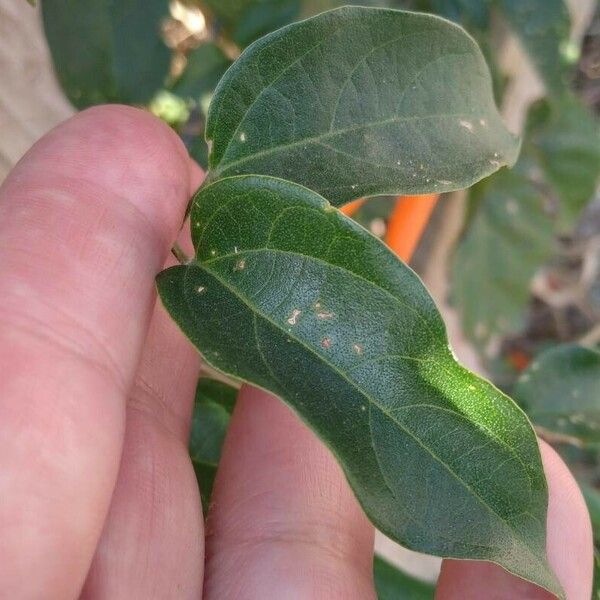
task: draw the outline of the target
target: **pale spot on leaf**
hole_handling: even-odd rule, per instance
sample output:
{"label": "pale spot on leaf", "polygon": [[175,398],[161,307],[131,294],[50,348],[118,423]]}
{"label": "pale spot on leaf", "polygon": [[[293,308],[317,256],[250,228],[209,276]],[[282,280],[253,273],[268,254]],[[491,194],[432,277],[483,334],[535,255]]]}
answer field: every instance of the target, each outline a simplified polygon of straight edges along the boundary
{"label": "pale spot on leaf", "polygon": [[318,313],[317,314],[317,318],[322,320],[326,320],[330,319],[334,317],[334,313],[326,311],[322,311]]}
{"label": "pale spot on leaf", "polygon": [[298,309],[293,309],[291,316],[287,319],[287,322],[291,325],[296,325],[297,323],[298,318],[302,311]]}
{"label": "pale spot on leaf", "polygon": [[460,120],[459,122],[461,126],[471,132],[473,132],[474,128],[473,124],[469,121],[465,120]]}

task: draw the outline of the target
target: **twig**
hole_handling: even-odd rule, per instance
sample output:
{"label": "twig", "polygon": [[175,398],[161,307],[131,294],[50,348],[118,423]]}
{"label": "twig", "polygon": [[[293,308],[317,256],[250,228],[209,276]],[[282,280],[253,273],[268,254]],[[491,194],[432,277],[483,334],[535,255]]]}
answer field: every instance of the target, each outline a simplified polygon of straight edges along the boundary
{"label": "twig", "polygon": [[172,247],[171,250],[172,253],[181,265],[189,264],[191,262],[191,258],[184,252],[177,242],[175,242]]}
{"label": "twig", "polygon": [[569,444],[578,448],[584,448],[585,444],[581,440],[574,436],[551,431],[539,425],[535,425],[534,428],[538,436],[545,441],[551,444]]}

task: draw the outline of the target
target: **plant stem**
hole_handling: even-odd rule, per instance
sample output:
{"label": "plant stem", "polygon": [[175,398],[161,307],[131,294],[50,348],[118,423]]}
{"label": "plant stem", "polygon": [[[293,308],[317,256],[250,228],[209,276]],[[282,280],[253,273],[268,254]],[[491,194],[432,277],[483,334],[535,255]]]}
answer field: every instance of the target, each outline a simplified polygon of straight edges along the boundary
{"label": "plant stem", "polygon": [[172,247],[171,250],[172,253],[181,265],[189,264],[191,261],[190,257],[184,252],[177,242],[175,242]]}
{"label": "plant stem", "polygon": [[584,448],[584,443],[579,439],[574,436],[551,431],[539,425],[535,425],[534,428],[538,436],[550,444],[554,445],[559,444],[568,444],[580,448]]}

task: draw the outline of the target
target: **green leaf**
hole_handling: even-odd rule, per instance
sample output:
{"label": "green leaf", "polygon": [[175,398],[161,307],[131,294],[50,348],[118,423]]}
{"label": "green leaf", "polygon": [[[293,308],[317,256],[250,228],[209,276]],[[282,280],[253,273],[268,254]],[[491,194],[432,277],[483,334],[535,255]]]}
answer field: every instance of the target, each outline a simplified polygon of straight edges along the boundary
{"label": "green leaf", "polygon": [[193,50],[188,56],[186,66],[181,76],[173,86],[174,93],[185,98],[191,98],[198,101],[204,95],[213,91],[218,82],[231,63],[220,48],[212,43],[207,43]]}
{"label": "green leaf", "polygon": [[568,85],[566,78],[568,67],[563,51],[569,39],[570,21],[569,12],[563,0],[499,0],[500,7],[509,24],[521,41],[525,49],[546,85],[549,92],[558,97],[564,94]]}
{"label": "green leaf", "polygon": [[600,443],[600,352],[573,344],[565,344],[553,348],[545,352],[522,374],[515,387],[514,396],[523,406],[534,423],[550,431],[577,438],[587,443]]}
{"label": "green leaf", "polygon": [[168,16],[168,0],[46,0],[41,3],[44,27],[58,79],[70,101],[78,108],[109,102],[147,103],[162,86],[169,70],[170,52],[161,39],[160,30],[162,20]]}
{"label": "green leaf", "polygon": [[375,555],[373,565],[375,586],[378,600],[433,600],[435,593],[435,589],[433,585],[415,578],[402,571],[379,556]]}
{"label": "green leaf", "polygon": [[344,7],[289,26],[267,36],[250,46],[226,73],[217,88],[208,113],[207,138],[213,142],[210,158],[210,181],[229,175],[251,173],[271,175],[294,181],[325,195],[335,206],[361,196],[455,190],[465,187],[515,160],[519,144],[505,128],[494,104],[490,75],[478,46],[460,27],[435,16],[374,8]]}
{"label": "green leaf", "polygon": [[559,198],[559,219],[557,225],[560,231],[569,231],[574,227],[582,211],[594,195],[600,174],[600,131],[599,122],[575,96],[568,95],[551,105],[543,100],[531,110],[532,124],[528,132],[528,143],[536,154],[539,165],[543,172],[548,184],[553,187]]}
{"label": "green leaf", "polygon": [[366,513],[378,528],[407,547],[432,554],[497,562],[510,571],[557,593],[561,590],[545,559],[546,487],[536,437],[525,415],[511,400],[487,382],[462,368],[454,359],[439,312],[418,277],[378,240],[305,187],[270,177],[246,176],[223,179],[199,190],[191,210],[192,235],[197,255],[192,263],[167,269],[158,276],[158,290],[168,312],[214,368],[273,392],[289,404],[334,452]]}
{"label": "green leaf", "polygon": [[522,173],[528,169],[524,159],[518,169],[499,173],[482,184],[477,192],[479,203],[478,209],[471,221],[464,239],[458,248],[453,264],[452,291],[453,300],[461,316],[464,332],[482,348],[497,337],[515,332],[523,325],[524,309],[529,298],[529,285],[533,275],[540,265],[552,254],[554,247],[553,220],[545,209],[545,197]]}
{"label": "green leaf", "polygon": [[221,454],[222,447],[232,411],[235,403],[237,393],[236,389],[220,381],[204,378],[200,378],[197,387],[190,436],[190,454],[199,484],[203,508],[205,515],[208,509],[214,481]]}

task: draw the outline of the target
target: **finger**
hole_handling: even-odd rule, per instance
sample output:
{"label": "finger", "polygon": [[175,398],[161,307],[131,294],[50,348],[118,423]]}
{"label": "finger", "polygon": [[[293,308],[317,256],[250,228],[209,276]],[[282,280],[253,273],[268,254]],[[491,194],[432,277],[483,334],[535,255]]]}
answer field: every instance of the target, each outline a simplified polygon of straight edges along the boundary
{"label": "finger", "polygon": [[154,276],[160,270],[180,224],[188,198],[189,170],[187,155],[176,135],[149,114],[130,108],[113,106],[87,110],[59,127],[35,145],[16,168],[0,189],[0,374],[0,580],[6,598],[74,598],[83,583],[107,511],[118,468],[124,429],[125,400],[131,387],[155,299]]}
{"label": "finger", "polygon": [[240,393],[226,440],[213,494],[213,502],[207,522],[205,581],[204,593],[207,600],[217,599],[292,598],[363,600],[375,597],[372,579],[373,529],[360,508],[332,455],[285,405],[264,392],[245,386]]}
{"label": "finger", "polygon": [[[159,302],[155,309],[136,381],[128,403],[125,441],[120,470],[109,513],[82,595],[82,599],[177,598],[201,598],[204,552],[203,518],[199,491],[187,448],[192,409],[200,362],[196,351],[174,324]],[[180,238],[180,245],[184,247],[189,240]],[[195,187],[200,183],[193,177]]]}
{"label": "finger", "polygon": [[[540,442],[541,451],[549,489],[547,548],[549,561],[565,591],[568,600],[589,600],[592,591],[593,545],[590,521],[586,506],[576,482],[565,464],[552,448],[544,442]],[[508,600],[520,598],[547,600],[555,599],[553,595],[508,573],[496,565],[482,562],[445,560],[443,564],[436,597],[440,600],[474,600],[484,597],[493,600]]]}

